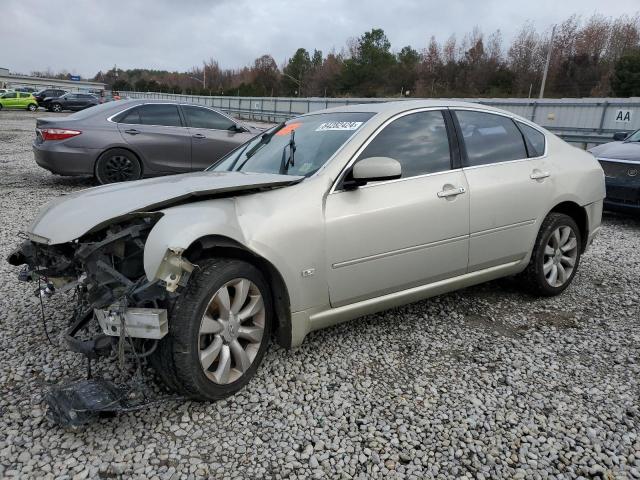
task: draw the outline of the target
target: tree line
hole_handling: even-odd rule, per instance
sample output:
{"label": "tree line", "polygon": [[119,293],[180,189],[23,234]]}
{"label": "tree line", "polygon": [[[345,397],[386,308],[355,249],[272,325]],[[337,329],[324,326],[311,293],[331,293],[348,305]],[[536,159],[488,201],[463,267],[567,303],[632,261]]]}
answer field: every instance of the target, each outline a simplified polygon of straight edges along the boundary
{"label": "tree line", "polygon": [[441,43],[433,35],[420,50],[409,45],[394,51],[383,29],[373,29],[355,38],[351,38],[339,52],[334,50],[325,55],[322,51],[299,48],[280,67],[270,54],[261,55],[251,65],[235,69],[224,69],[212,58],[188,72],[173,72],[143,69],[122,70],[115,67],[105,72],[99,72],[93,80],[108,83],[113,89],[215,95],[264,96],[397,97],[537,97],[547,56],[551,52],[544,97],[640,96],[640,14],[611,18],[595,15],[585,20],[575,14],[557,25],[552,41],[551,28],[539,32],[531,23],[524,24],[508,45],[499,30],[487,35],[477,28],[458,39],[454,34]]}

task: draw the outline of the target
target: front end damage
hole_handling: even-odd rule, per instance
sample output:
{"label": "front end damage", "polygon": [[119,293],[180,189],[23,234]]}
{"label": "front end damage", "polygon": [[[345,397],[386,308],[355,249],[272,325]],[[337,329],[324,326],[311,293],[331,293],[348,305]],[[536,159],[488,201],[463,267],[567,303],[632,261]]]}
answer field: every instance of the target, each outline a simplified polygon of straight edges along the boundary
{"label": "front end damage", "polygon": [[[43,297],[66,291],[73,294],[75,301],[72,315],[61,338],[68,348],[87,357],[88,380],[53,389],[46,397],[53,420],[66,425],[79,425],[91,419],[96,413],[129,410],[137,403],[131,399],[131,392],[109,384],[104,380],[91,379],[91,361],[103,357],[115,357],[123,366],[126,359],[134,359],[137,363],[154,352],[159,342],[168,332],[168,313],[179,292],[180,287],[185,285],[195,266],[181,256],[181,250],[167,250],[155,279],[149,280],[144,272],[143,259],[145,241],[151,229],[163,214],[155,212],[131,215],[126,219],[86,234],[72,242],[49,245],[46,239],[32,234],[7,258],[10,264],[23,267],[19,274],[19,280],[36,284],[35,295]],[[118,402],[114,402],[115,392],[128,392],[120,397]]]}

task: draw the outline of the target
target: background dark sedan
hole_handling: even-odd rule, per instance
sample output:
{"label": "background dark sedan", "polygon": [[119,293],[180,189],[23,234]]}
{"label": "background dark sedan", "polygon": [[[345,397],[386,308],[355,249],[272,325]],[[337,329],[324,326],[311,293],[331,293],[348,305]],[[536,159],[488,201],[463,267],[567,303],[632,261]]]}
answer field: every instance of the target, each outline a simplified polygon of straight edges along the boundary
{"label": "background dark sedan", "polygon": [[627,136],[623,141],[616,141],[596,146],[589,150],[599,161],[605,173],[605,177],[607,194],[604,203],[605,208],[611,210],[640,212],[640,129]]}
{"label": "background dark sedan", "polygon": [[51,88],[47,88],[39,91],[33,95],[34,96],[39,106],[43,106],[44,99],[50,99],[57,98],[67,93],[66,90]]}
{"label": "background dark sedan", "polygon": [[95,95],[80,93],[71,93],[69,92],[59,97],[49,98],[45,98],[41,104],[45,108],[50,111],[57,112],[61,112],[66,110],[77,111],[100,104],[98,99]]}
{"label": "background dark sedan", "polygon": [[203,106],[162,101],[138,100],[124,100],[103,104],[63,118],[50,117],[37,120],[35,141],[33,147],[36,162],[43,168],[60,175],[94,175],[98,182],[103,184],[137,179],[143,177],[180,173],[204,169],[227,153],[250,139],[263,130],[239,122],[219,111]]}

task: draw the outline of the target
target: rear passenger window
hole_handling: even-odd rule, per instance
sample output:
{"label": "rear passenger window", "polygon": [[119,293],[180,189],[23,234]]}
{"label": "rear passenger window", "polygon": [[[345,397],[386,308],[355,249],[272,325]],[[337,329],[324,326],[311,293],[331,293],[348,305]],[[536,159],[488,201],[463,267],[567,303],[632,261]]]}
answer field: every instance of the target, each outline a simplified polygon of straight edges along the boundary
{"label": "rear passenger window", "polygon": [[133,124],[141,124],[140,117],[140,108],[136,107],[126,111],[114,120],[118,123]]}
{"label": "rear passenger window", "polygon": [[507,117],[489,113],[470,111],[455,111],[461,129],[467,156],[467,166],[475,166],[528,158],[523,137],[513,121]]}
{"label": "rear passenger window", "polygon": [[402,178],[449,170],[451,166],[449,143],[445,122],[441,111],[425,111],[402,116],[385,127],[371,142],[362,153],[359,158],[375,157],[379,156],[392,158],[400,162],[402,169]]}
{"label": "rear passenger window", "polygon": [[518,126],[522,132],[526,140],[529,157],[534,157],[543,156],[545,149],[545,136],[541,132],[530,126],[520,122],[517,122]]}
{"label": "rear passenger window", "polygon": [[140,123],[147,125],[174,126],[182,126],[177,106],[169,104],[148,104],[139,108],[140,114]]}

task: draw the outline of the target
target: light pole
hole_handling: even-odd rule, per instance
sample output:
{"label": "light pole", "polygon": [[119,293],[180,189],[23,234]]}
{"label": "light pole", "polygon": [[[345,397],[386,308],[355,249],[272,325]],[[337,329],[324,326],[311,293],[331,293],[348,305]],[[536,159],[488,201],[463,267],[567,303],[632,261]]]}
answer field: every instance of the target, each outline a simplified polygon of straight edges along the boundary
{"label": "light pole", "polygon": [[194,80],[196,80],[202,84],[203,88],[204,89],[206,85],[206,81],[204,79],[200,79],[196,77],[190,76],[187,77]]}
{"label": "light pole", "polygon": [[555,34],[555,30],[556,26],[554,24],[552,31],[547,54],[545,66],[540,90],[539,97],[541,100],[544,96],[544,92],[550,61],[554,38]]}
{"label": "light pole", "polygon": [[298,95],[296,96],[300,97],[300,93],[302,86],[302,84],[300,80],[295,78],[294,77],[283,72],[282,75],[290,79],[295,82],[298,86]]}

